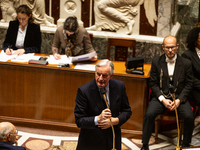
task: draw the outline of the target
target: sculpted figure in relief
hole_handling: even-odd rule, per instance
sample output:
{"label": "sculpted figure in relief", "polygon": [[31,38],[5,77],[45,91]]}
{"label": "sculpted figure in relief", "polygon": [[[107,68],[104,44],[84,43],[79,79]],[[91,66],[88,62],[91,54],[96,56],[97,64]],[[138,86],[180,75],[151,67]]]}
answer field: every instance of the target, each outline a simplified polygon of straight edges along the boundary
{"label": "sculpted figure in relief", "polygon": [[16,5],[18,4],[19,0],[0,0],[0,4],[2,12],[2,17],[1,22],[9,22],[10,20],[14,20],[16,17],[17,16],[16,11],[15,12],[17,6]]}
{"label": "sculpted figure in relief", "polygon": [[3,19],[0,21],[4,22],[8,22],[11,21],[6,18],[11,17],[13,21],[17,15],[16,13],[16,9],[19,5],[24,4],[28,6],[32,11],[34,19],[34,23],[47,26],[55,27],[57,26],[53,23],[54,19],[46,14],[45,11],[45,1],[43,0],[0,0],[1,4],[2,16]]}
{"label": "sculpted figure in relief", "polygon": [[57,26],[53,24],[54,19],[46,14],[45,11],[45,1],[43,0],[23,0],[23,4],[27,5],[32,11],[33,15],[34,19],[35,17],[34,23],[42,25],[50,26],[54,27]]}
{"label": "sculpted figure in relief", "polygon": [[88,28],[86,29],[91,30],[108,29],[113,30],[117,30],[121,27],[123,27],[127,26],[128,31],[127,34],[131,34],[135,23],[134,18],[138,13],[138,11],[135,7],[140,5],[144,3],[145,13],[148,20],[151,25],[154,26],[154,21],[157,21],[157,17],[155,9],[155,0],[95,0],[94,4],[95,20],[95,25]]}

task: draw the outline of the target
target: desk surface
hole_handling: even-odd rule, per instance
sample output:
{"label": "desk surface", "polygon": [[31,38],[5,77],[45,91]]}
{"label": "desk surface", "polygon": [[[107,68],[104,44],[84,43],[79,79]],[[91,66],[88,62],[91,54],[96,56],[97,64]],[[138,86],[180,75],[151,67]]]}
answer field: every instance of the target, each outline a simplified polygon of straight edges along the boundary
{"label": "desk surface", "polygon": [[[125,62],[117,61],[112,61],[115,67],[115,75],[120,75],[118,74],[125,76],[137,77],[142,78],[149,78],[150,74],[149,75],[151,66],[150,64],[144,64],[144,75],[139,75],[127,74],[126,71]],[[25,62],[12,62],[9,60],[5,63],[9,64],[8,63],[12,65],[27,65],[28,63],[29,62],[23,63]],[[57,67],[58,65],[53,64],[49,64],[46,66],[52,69],[56,69],[53,67]],[[87,61],[85,62],[81,62],[79,63],[90,64],[94,65],[97,63],[95,62]],[[44,57],[50,56],[46,54],[35,54],[35,56],[39,56]],[[73,69],[77,63],[74,63],[69,67]],[[36,65],[29,64],[29,67],[32,67]],[[65,69],[67,68],[63,68],[61,69]],[[142,68],[137,68],[140,69]],[[41,65],[40,67],[42,67]],[[82,69],[81,71],[83,71]]]}
{"label": "desk surface", "polygon": [[[75,124],[74,114],[75,100],[78,87],[94,79],[94,71],[89,71],[73,69],[75,65],[71,65],[71,68],[61,68],[56,65],[50,65],[44,66],[25,63],[16,63],[8,61],[9,62],[0,62],[0,71],[1,69],[0,80],[1,83],[0,88],[0,120],[5,120],[17,123],[21,123],[30,125],[37,124],[53,125],[57,130],[62,126],[63,127],[70,126],[74,128],[77,128]],[[144,64],[144,71],[145,75],[137,75],[127,74],[125,70],[125,62],[115,62],[114,60],[115,72],[113,78],[124,81],[131,108],[133,113],[131,117],[122,127],[123,131],[128,133],[132,132],[142,135],[142,127],[143,117],[146,111],[148,95],[148,86],[149,74],[151,65],[148,64]],[[87,62],[91,64],[95,64],[95,62]],[[47,56],[42,54],[39,56]]]}

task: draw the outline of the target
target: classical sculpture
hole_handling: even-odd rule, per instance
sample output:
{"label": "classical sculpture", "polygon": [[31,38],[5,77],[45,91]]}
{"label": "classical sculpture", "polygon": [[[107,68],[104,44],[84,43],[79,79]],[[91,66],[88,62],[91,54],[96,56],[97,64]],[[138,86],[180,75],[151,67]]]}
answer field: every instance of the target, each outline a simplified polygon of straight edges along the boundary
{"label": "classical sculpture", "polygon": [[53,24],[54,20],[52,17],[48,16],[45,12],[45,1],[43,0],[22,0],[24,1],[23,4],[27,5],[32,11],[34,19],[35,17],[34,23],[42,25],[55,27],[56,25]]}
{"label": "classical sculpture", "polygon": [[[52,27],[56,27],[57,26],[53,23],[54,21],[54,19],[46,14],[45,11],[45,1],[43,0],[1,0],[0,3],[1,1],[2,18],[4,18],[0,21],[5,22],[9,22],[9,21],[14,19],[17,15],[16,14],[16,9],[19,5],[24,4],[28,6],[32,11],[34,19],[34,23],[38,24]],[[10,20],[7,18],[11,18]]]}
{"label": "classical sculpture", "polygon": [[13,20],[15,19],[17,15],[15,10],[16,6],[16,3],[17,5],[19,0],[0,0],[0,4],[2,12],[2,17],[1,22],[10,22],[8,21]]}
{"label": "classical sculpture", "polygon": [[127,26],[128,31],[127,34],[131,34],[135,23],[134,18],[138,13],[138,10],[134,7],[140,5],[144,3],[145,13],[148,20],[150,24],[154,27],[154,21],[157,21],[157,17],[155,9],[155,0],[107,0],[95,0],[94,3],[95,21],[95,25],[88,28],[86,29],[91,30],[108,29],[113,30],[117,30],[121,27],[123,27]]}

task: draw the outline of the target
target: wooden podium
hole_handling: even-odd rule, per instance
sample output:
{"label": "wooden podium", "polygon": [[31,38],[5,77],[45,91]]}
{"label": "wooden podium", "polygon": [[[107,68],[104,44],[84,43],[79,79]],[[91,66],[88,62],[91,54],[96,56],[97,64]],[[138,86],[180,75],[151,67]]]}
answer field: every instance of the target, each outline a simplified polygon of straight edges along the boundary
{"label": "wooden podium", "polygon": [[[1,69],[0,78],[0,121],[9,121],[17,125],[32,127],[45,128],[77,132],[79,131],[75,123],[74,111],[75,105],[75,100],[78,87],[94,79],[95,76],[94,71],[87,71],[74,69],[74,64],[69,68],[61,68],[54,65],[50,65],[44,66],[25,63],[16,63],[7,61],[9,62],[0,62],[0,71]],[[136,136],[142,136],[142,129],[143,117],[147,109],[148,89],[149,74],[151,65],[147,64],[144,64],[144,75],[134,75],[125,73],[125,62],[113,62],[115,68],[115,72],[113,78],[124,81],[129,101],[132,111],[132,116],[122,127],[122,132],[127,135]],[[89,63],[94,64],[96,63],[86,62]]]}

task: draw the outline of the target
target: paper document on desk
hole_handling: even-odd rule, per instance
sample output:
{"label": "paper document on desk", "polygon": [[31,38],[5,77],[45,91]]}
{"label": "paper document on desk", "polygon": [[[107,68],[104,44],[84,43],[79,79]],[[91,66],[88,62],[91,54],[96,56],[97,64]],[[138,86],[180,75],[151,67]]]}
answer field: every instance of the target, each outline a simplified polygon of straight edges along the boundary
{"label": "paper document on desk", "polygon": [[18,55],[13,55],[16,56],[12,58],[11,61],[14,62],[28,62],[31,58],[32,57],[33,57],[35,53],[30,53],[26,54]]}
{"label": "paper document on desk", "polygon": [[74,68],[75,69],[86,70],[95,71],[95,65],[88,64],[84,64],[78,63],[77,64]]}
{"label": "paper document on desk", "polygon": [[93,57],[96,56],[96,52],[95,51],[93,52],[82,55],[72,57],[72,62],[84,61],[89,60]]}
{"label": "paper document on desk", "polygon": [[29,59],[38,60],[39,60],[41,56],[33,56]]}
{"label": "paper document on desk", "polygon": [[[2,52],[0,54],[0,61],[7,62],[5,61],[9,60],[13,59],[17,57],[17,55],[7,55],[2,49]],[[13,51],[13,53],[14,53],[14,52]]]}
{"label": "paper document on desk", "polygon": [[50,56],[47,60],[49,64],[72,64],[71,61],[71,57],[68,58],[66,55],[61,55],[61,59],[57,60],[55,59],[53,55],[50,55]]}

